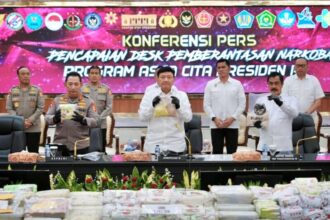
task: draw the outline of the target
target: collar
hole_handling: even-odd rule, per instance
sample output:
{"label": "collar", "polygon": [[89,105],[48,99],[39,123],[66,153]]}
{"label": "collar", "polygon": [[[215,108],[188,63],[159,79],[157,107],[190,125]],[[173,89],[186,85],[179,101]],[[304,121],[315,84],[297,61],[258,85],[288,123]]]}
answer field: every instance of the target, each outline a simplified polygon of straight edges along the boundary
{"label": "collar", "polygon": [[305,80],[310,79],[311,76],[308,74],[307,73],[304,79],[302,79],[298,78],[297,74],[295,74],[294,76],[293,74],[294,79],[299,80]]}
{"label": "collar", "polygon": [[215,78],[217,79],[216,82],[217,83],[225,84],[226,83],[232,83],[233,82],[233,78],[232,78],[229,76],[228,80],[226,82],[222,82],[219,77]]}

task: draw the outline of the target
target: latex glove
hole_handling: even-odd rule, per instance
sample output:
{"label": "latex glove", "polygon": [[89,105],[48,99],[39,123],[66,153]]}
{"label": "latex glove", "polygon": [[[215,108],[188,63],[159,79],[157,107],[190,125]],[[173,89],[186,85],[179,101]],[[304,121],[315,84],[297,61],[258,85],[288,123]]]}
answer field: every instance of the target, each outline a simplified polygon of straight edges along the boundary
{"label": "latex glove", "polygon": [[179,109],[180,107],[180,101],[177,97],[173,96],[171,96],[172,100],[172,104],[174,104],[176,109]]}
{"label": "latex glove", "polygon": [[261,125],[262,122],[260,121],[255,121],[257,122],[254,122],[254,127],[259,128],[263,127]]}
{"label": "latex glove", "polygon": [[269,97],[268,95],[268,100],[273,100],[278,106],[282,106],[283,102],[283,101],[280,100],[280,97],[272,95],[270,95]]}
{"label": "latex glove", "polygon": [[72,119],[73,120],[79,122],[83,125],[87,125],[87,122],[85,118],[83,118],[85,117],[79,114],[79,113],[75,111],[73,116]]}
{"label": "latex glove", "polygon": [[60,109],[56,111],[54,117],[53,116],[53,121],[56,125],[57,124],[61,122],[61,110]]}
{"label": "latex glove", "polygon": [[152,103],[153,108],[154,107],[158,104],[159,104],[159,103],[161,100],[160,96],[156,96],[153,100]]}

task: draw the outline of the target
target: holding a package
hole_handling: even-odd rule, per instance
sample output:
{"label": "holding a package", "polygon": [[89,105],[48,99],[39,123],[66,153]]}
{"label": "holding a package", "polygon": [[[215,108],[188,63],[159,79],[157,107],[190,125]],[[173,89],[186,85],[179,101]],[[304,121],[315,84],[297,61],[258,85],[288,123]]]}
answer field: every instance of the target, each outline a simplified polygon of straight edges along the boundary
{"label": "holding a package", "polygon": [[157,80],[158,87],[151,90],[147,90],[140,104],[139,111],[139,116],[141,120],[148,122],[148,129],[144,146],[144,150],[150,153],[155,153],[155,145],[159,145],[161,151],[168,151],[178,153],[183,153],[186,148],[184,125],[184,122],[189,122],[192,117],[191,107],[186,93],[178,90],[177,88],[173,86],[175,78],[175,71],[169,66],[158,68],[157,73]]}

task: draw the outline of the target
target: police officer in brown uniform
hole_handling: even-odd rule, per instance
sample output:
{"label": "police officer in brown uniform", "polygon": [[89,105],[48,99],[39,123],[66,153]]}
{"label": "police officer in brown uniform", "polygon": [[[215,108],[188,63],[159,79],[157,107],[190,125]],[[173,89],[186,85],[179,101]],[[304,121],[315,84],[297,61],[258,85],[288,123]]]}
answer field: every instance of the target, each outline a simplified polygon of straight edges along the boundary
{"label": "police officer in brown uniform", "polygon": [[[89,140],[81,141],[89,137],[89,128],[96,127],[97,123],[98,116],[94,102],[88,97],[83,95],[80,90],[82,86],[82,82],[81,77],[77,72],[71,72],[66,76],[65,81],[65,85],[67,89],[67,93],[59,96],[54,99],[46,114],[46,119],[49,124],[56,124],[54,140],[55,143],[61,143],[66,145],[69,151],[73,154],[74,148],[75,141],[82,140],[77,143],[77,153],[83,154],[88,152]],[[72,118],[68,119],[62,118],[61,109],[62,104],[75,104],[75,109]]]}
{"label": "police officer in brown uniform", "polygon": [[85,84],[81,89],[83,94],[89,97],[95,102],[96,106],[97,112],[99,116],[98,126],[100,126],[102,131],[103,143],[103,150],[105,153],[106,139],[106,117],[110,115],[112,111],[112,93],[109,87],[106,85],[100,82],[101,78],[101,69],[97,66],[91,66],[88,71],[89,79],[89,83]]}
{"label": "police officer in brown uniform", "polygon": [[7,112],[11,115],[15,115],[24,117],[25,130],[26,138],[26,142],[29,152],[34,152],[38,153],[39,147],[40,133],[41,135],[40,126],[40,115],[42,114],[44,107],[44,98],[41,89],[38,87],[30,84],[30,70],[26,67],[22,66],[17,69],[17,73],[19,81],[19,85],[12,87],[8,94],[6,102],[6,106]]}

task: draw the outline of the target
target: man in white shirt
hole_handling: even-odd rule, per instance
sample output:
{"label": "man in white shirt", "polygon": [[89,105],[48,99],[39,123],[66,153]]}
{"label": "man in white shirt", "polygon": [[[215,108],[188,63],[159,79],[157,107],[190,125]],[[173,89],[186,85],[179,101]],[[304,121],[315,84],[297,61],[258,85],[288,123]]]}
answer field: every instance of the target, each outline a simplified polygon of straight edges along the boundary
{"label": "man in white shirt", "polygon": [[267,78],[268,87],[271,93],[261,97],[257,99],[256,104],[264,105],[265,109],[268,114],[269,119],[267,127],[262,127],[260,123],[256,126],[260,128],[260,140],[258,144],[258,151],[262,151],[265,145],[275,145],[278,152],[279,151],[293,151],[292,140],[292,122],[295,117],[298,116],[298,109],[297,100],[294,96],[290,96],[282,94],[283,80],[283,76],[279,73],[275,72],[270,74]]}
{"label": "man in white shirt", "polygon": [[159,145],[161,151],[171,151],[177,153],[183,153],[186,149],[185,135],[184,126],[184,122],[189,122],[192,117],[192,113],[190,103],[187,94],[172,87],[175,79],[175,71],[170,67],[166,66],[160,68],[157,72],[157,81],[160,88],[158,91],[153,89],[146,92],[141,101],[139,109],[139,116],[142,121],[148,121],[148,128],[146,136],[146,140],[144,146],[144,151],[154,153],[156,145]]}
{"label": "man in white shirt", "polygon": [[[160,87],[159,85],[157,73],[160,68],[162,68],[162,66],[157,66],[157,68],[155,70],[154,77],[156,82],[146,87],[145,92],[146,93],[150,91],[151,90],[155,92],[156,92],[160,91]],[[176,89],[175,85],[172,85],[172,88],[175,89]]]}
{"label": "man in white shirt", "polygon": [[295,68],[296,74],[289,77],[284,81],[283,94],[286,94],[290,96],[295,96],[298,101],[298,106],[299,112],[304,113],[316,115],[316,110],[321,104],[321,100],[325,95],[320,84],[319,80],[313,75],[307,74],[308,68],[308,63],[306,59],[302,58],[298,58],[295,62]]}
{"label": "man in white shirt", "polygon": [[210,124],[213,149],[214,154],[223,154],[224,140],[226,143],[227,153],[231,154],[237,151],[238,139],[239,118],[245,109],[246,103],[246,99],[243,87],[239,81],[234,79],[229,76],[230,70],[230,64],[228,60],[222,59],[216,63],[217,73],[219,77],[208,82],[205,88],[204,97],[204,110],[211,120]]}

